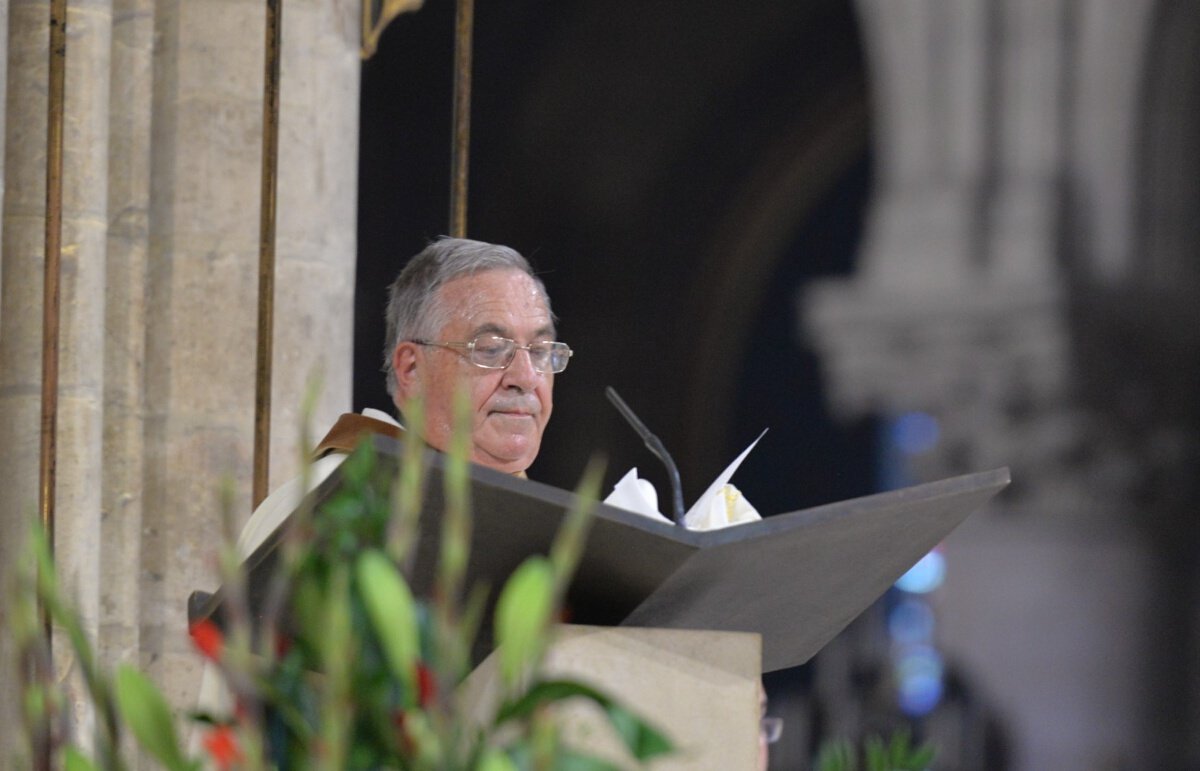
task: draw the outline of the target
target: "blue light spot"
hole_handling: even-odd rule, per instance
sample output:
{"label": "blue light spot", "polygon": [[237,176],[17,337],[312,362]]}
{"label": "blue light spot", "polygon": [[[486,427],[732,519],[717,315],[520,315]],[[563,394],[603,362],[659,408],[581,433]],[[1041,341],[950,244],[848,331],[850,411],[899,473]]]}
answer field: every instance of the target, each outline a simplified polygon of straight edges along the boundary
{"label": "blue light spot", "polygon": [[935,620],[933,610],[926,602],[911,597],[898,602],[891,610],[888,616],[888,632],[893,641],[900,645],[910,645],[931,642],[934,630]]}
{"label": "blue light spot", "polygon": [[899,707],[908,715],[914,717],[925,715],[932,711],[940,701],[943,691],[943,662],[937,651],[928,646],[915,646],[902,654],[895,664]]}
{"label": "blue light spot", "polygon": [[935,550],[928,553],[894,583],[897,589],[916,594],[922,594],[931,592],[938,588],[944,581],[945,573],[945,560],[941,553]]}
{"label": "blue light spot", "polygon": [[891,443],[904,454],[917,455],[933,450],[939,440],[940,428],[936,418],[924,412],[908,412],[897,417],[891,423]]}

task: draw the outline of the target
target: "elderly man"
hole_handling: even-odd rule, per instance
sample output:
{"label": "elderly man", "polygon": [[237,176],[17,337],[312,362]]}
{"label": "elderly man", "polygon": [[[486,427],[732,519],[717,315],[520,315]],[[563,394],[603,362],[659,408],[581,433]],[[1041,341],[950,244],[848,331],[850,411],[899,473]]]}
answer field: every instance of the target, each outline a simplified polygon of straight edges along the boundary
{"label": "elderly man", "polygon": [[[423,439],[431,446],[445,451],[453,432],[455,391],[462,388],[468,394],[471,411],[470,461],[521,477],[537,455],[543,432],[551,414],[554,375],[564,370],[572,353],[568,345],[556,341],[551,307],[545,288],[522,255],[507,247],[464,239],[440,238],[410,260],[391,287],[387,313],[386,371],[388,389],[401,416],[419,399],[424,407]],[[310,489],[322,483],[362,438],[374,434],[399,436],[403,427],[384,412],[368,409],[362,414],[343,414],[318,446],[309,479]],[[305,491],[297,478],[274,490],[251,515],[236,544],[245,559],[298,507]],[[199,702],[206,710],[222,705],[223,693],[215,670],[207,665],[202,675]]]}
{"label": "elderly man", "polygon": [[[446,450],[452,433],[454,396],[460,388],[468,394],[471,412],[470,461],[521,477],[536,457],[551,412],[554,375],[565,369],[572,353],[568,345],[556,341],[554,322],[546,289],[521,254],[507,247],[464,239],[440,238],[411,259],[389,290],[385,368],[388,390],[401,417],[418,399],[424,405],[423,439],[434,448]],[[400,435],[402,426],[382,411],[368,409],[362,414],[343,414],[318,446],[309,484],[315,486],[328,476],[361,439],[368,434]],[[303,493],[296,479],[273,492],[251,517],[237,543],[241,553],[248,556],[298,505]]]}

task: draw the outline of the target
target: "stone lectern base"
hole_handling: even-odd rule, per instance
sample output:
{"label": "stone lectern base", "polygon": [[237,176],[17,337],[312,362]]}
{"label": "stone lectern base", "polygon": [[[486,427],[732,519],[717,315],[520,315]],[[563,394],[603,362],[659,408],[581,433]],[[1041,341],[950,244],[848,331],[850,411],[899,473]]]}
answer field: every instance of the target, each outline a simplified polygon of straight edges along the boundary
{"label": "stone lectern base", "polygon": [[[578,680],[612,696],[669,735],[678,752],[647,764],[654,771],[693,769],[754,770],[757,766],[760,708],[761,637],[753,633],[641,628],[615,628],[566,625],[558,627],[546,660],[545,675]],[[576,699],[559,706],[567,741],[573,746],[601,756],[626,768],[632,762],[596,706]],[[497,655],[493,653],[465,680],[462,693],[470,715],[482,722],[486,715],[493,714],[501,694]]]}

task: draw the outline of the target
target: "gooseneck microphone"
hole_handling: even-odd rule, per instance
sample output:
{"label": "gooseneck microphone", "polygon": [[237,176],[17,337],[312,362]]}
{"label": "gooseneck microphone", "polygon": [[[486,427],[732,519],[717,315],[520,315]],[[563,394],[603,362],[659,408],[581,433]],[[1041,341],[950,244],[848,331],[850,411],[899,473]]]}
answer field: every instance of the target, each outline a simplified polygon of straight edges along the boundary
{"label": "gooseneck microphone", "polygon": [[680,476],[676,465],[660,439],[649,430],[611,386],[605,388],[605,395],[643,440],[647,448],[665,464],[672,490],[675,525],[683,526],[685,513]]}

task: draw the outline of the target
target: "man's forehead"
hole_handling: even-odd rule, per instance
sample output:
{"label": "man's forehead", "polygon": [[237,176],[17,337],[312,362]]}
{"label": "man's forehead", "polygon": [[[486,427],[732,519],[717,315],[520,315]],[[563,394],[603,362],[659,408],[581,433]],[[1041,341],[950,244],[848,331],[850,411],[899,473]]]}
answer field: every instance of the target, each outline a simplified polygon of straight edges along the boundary
{"label": "man's forehead", "polygon": [[454,278],[441,288],[442,299],[447,302],[449,314],[447,327],[474,335],[490,333],[505,335],[554,335],[554,324],[544,296],[534,281],[521,270],[492,270]]}

